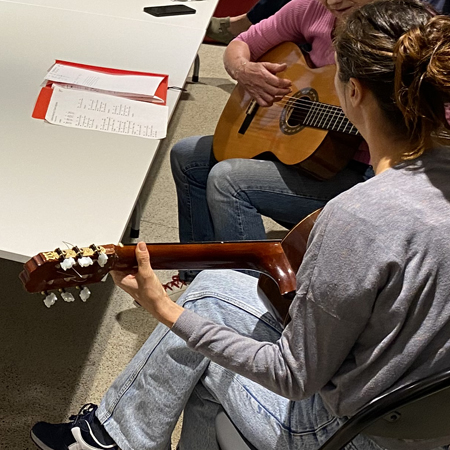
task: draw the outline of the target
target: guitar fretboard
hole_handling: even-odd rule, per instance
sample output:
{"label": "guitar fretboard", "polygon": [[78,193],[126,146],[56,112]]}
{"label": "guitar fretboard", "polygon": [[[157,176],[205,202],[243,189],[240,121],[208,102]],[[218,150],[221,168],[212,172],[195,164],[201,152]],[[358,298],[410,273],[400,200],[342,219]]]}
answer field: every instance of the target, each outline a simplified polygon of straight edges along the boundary
{"label": "guitar fretboard", "polygon": [[299,121],[305,126],[331,131],[335,131],[352,135],[359,135],[358,131],[353,124],[349,121],[340,107],[319,102],[304,98],[300,98],[295,101],[291,118]]}
{"label": "guitar fretboard", "polygon": [[[294,110],[291,115],[292,118],[300,122],[305,126],[331,131],[334,131],[357,136],[361,135],[356,128],[346,117],[341,107],[327,104],[302,98],[296,100],[293,108]],[[432,137],[443,139],[450,139],[450,133],[447,129],[443,129],[432,133]]]}

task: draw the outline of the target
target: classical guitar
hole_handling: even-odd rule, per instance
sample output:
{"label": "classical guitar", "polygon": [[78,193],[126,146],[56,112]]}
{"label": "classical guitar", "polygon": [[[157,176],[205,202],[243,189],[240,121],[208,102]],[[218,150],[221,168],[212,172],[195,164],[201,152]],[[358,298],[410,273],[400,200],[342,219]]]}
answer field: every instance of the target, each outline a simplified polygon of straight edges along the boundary
{"label": "classical guitar", "polygon": [[283,43],[262,56],[259,61],[287,63],[287,69],[278,76],[292,80],[292,94],[269,107],[259,107],[239,83],[235,87],[222,113],[215,131],[213,143],[214,154],[217,160],[236,158],[253,158],[268,152],[286,165],[297,165],[315,177],[322,179],[330,178],[346,166],[353,156],[361,141],[361,137],[355,127],[348,121],[339,105],[338,98],[334,88],[335,65],[331,65],[313,69],[309,67],[300,49],[294,43]]}
{"label": "classical guitar", "polygon": [[[308,237],[319,211],[315,211],[290,231],[283,240],[196,243],[182,244],[167,243],[163,244],[147,244],[151,256],[152,266],[155,270],[162,269],[177,269],[196,270],[226,268],[233,269],[254,270],[262,273],[258,284],[273,306],[281,321],[285,318],[296,289],[296,281],[295,276],[304,255]],[[24,264],[24,269],[19,276],[26,290],[31,293],[41,292],[44,296],[44,302],[49,308],[58,299],[57,292],[66,301],[70,302],[76,300],[68,288],[78,288],[81,299],[85,302],[90,294],[86,285],[101,281],[112,270],[131,270],[137,267],[135,256],[135,245],[118,246],[110,244],[101,246],[92,245],[84,248],[73,247],[67,250],[57,249],[53,251],[39,253]]]}

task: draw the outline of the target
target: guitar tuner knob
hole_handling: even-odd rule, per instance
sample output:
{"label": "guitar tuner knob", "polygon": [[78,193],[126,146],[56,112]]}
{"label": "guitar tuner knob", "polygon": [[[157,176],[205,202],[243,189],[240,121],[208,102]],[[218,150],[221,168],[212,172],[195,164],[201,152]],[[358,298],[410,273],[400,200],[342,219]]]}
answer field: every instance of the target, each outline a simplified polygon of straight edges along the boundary
{"label": "guitar tuner knob", "polygon": [[100,267],[104,267],[106,264],[108,260],[108,256],[105,253],[101,252],[103,253],[99,253],[97,261]]}
{"label": "guitar tuner knob", "polygon": [[90,290],[86,287],[83,287],[82,289],[79,287],[76,288],[81,290],[79,296],[82,301],[85,302],[88,300],[91,295],[91,294]]}
{"label": "guitar tuner knob", "polygon": [[80,267],[87,267],[91,265],[93,265],[93,260],[89,257],[83,257],[85,256],[78,258],[78,261],[77,261]]}
{"label": "guitar tuner knob", "polygon": [[76,263],[75,259],[72,257],[68,257],[70,258],[65,258],[61,261],[60,265],[63,270],[66,271],[72,268]]}
{"label": "guitar tuner knob", "polygon": [[103,268],[106,264],[108,260],[108,257],[104,251],[104,248],[103,250],[94,244],[91,244],[89,248],[93,250],[98,256],[97,261],[99,265],[99,266]]}
{"label": "guitar tuner knob", "polygon": [[41,293],[45,296],[44,300],[43,300],[46,307],[49,308],[54,305],[57,299],[57,297],[55,293],[51,293],[49,294],[46,292]]}
{"label": "guitar tuner knob", "polygon": [[75,300],[74,295],[68,292],[66,292],[63,288],[61,291],[60,289],[62,299],[66,302],[74,302]]}

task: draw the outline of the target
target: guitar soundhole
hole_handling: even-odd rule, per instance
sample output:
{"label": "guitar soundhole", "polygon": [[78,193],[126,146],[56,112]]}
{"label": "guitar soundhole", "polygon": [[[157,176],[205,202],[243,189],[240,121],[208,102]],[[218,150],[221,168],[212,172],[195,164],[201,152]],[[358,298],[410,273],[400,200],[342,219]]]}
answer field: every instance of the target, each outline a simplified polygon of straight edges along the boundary
{"label": "guitar soundhole", "polygon": [[284,107],[280,117],[280,129],[285,134],[290,135],[300,132],[304,127],[304,123],[311,109],[313,102],[318,102],[318,92],[314,89],[309,87],[301,90],[292,95]]}

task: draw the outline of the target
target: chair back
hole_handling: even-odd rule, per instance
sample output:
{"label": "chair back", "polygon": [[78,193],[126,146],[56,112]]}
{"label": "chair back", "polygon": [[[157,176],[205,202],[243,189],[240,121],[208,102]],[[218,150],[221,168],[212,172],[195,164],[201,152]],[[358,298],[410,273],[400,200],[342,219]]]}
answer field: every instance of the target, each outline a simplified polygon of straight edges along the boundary
{"label": "chair back", "polygon": [[[373,400],[354,416],[351,418],[322,445],[319,450],[341,450],[359,434],[363,433],[375,438],[429,440],[449,437],[448,441],[445,439],[445,444],[450,444],[450,369],[440,373],[396,389]],[[242,436],[222,409],[216,418],[217,439],[221,450],[257,450]],[[435,444],[431,443],[428,447],[424,444],[422,450],[432,449],[444,443]]]}
{"label": "chair back", "polygon": [[[424,440],[443,438],[450,436],[450,369],[440,373],[396,389],[375,399],[367,405],[359,412],[345,423],[319,450],[340,450],[359,434],[363,433],[370,436],[382,438]],[[450,437],[447,443],[450,444]]]}

